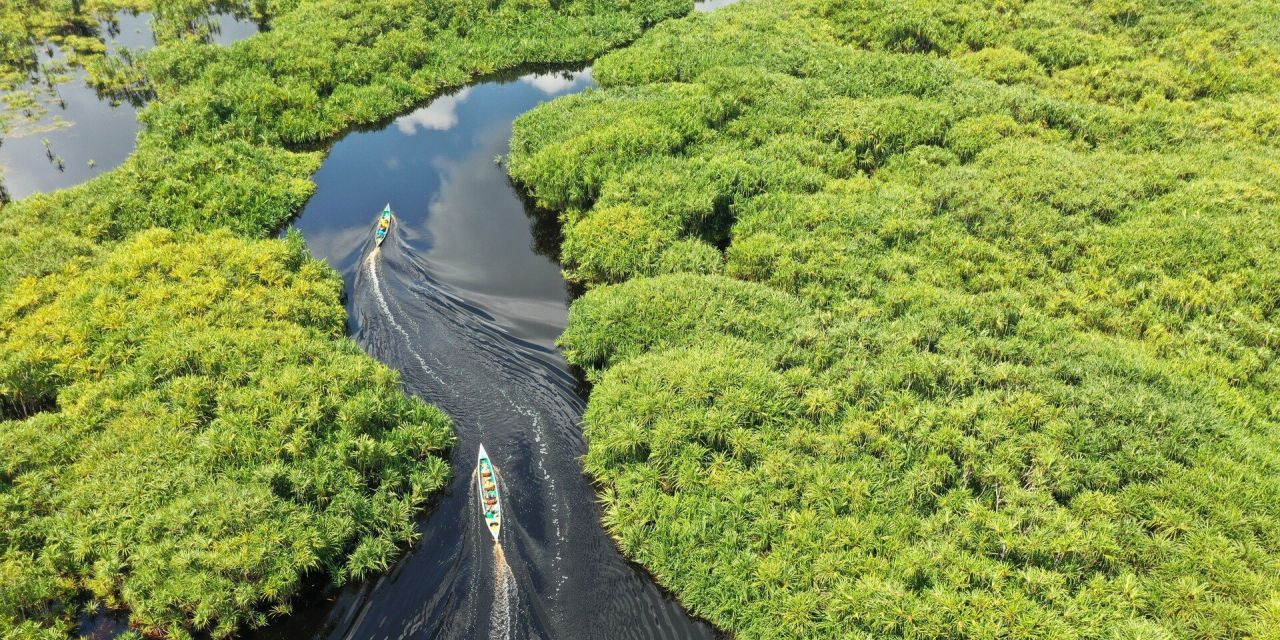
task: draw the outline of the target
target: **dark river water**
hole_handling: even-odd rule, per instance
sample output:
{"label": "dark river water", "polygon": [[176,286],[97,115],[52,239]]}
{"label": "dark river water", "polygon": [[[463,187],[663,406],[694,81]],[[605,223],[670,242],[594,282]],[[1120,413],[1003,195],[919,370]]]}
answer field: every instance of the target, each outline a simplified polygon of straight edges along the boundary
{"label": "dark river water", "polygon": [[[68,69],[69,80],[56,86],[51,96],[47,88],[39,101],[48,112],[35,121],[22,124],[3,138],[0,144],[0,179],[13,199],[76,185],[121,164],[134,151],[139,126],[137,112],[141,105],[124,100],[118,102],[87,85],[83,68]],[[111,54],[125,47],[136,53],[155,46],[151,25],[151,14],[121,12],[115,15],[115,24],[100,23],[99,34]],[[260,25],[226,14],[209,15],[212,28],[211,39],[214,44],[226,45],[257,33]],[[42,47],[37,51],[41,65],[65,58],[63,52],[53,45],[51,54]]]}
{"label": "dark river water", "polygon": [[[331,263],[345,278],[352,335],[367,352],[402,373],[406,390],[445,410],[455,421],[458,439],[453,455],[455,478],[442,499],[421,522],[422,540],[386,576],[323,596],[258,636],[274,638],[713,638],[712,628],[691,618],[639,568],[623,560],[602,528],[596,495],[579,462],[586,449],[579,424],[584,402],[554,340],[564,330],[569,293],[556,260],[557,225],[527,211],[495,157],[506,154],[513,120],[540,102],[593,86],[589,69],[531,74],[472,85],[374,131],[351,133],[335,145],[316,176],[317,191],[295,223],[315,255]],[[483,529],[472,472],[481,442],[493,458],[501,480],[504,515],[500,545]],[[385,202],[391,204],[397,220],[381,249],[372,242],[374,223]]]}

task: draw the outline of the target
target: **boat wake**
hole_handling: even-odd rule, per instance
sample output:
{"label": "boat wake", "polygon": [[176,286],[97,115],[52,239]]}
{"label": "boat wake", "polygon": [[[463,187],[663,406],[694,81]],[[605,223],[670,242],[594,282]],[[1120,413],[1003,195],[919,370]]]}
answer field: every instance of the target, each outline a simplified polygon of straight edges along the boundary
{"label": "boat wake", "polygon": [[427,363],[423,356],[414,349],[408,332],[396,320],[382,291],[382,287],[378,272],[378,257],[381,251],[381,247],[377,246],[369,253],[363,262],[371,290],[385,319],[404,340],[403,345],[415,359],[421,371],[442,385],[444,385],[444,380]]}
{"label": "boat wake", "polygon": [[510,567],[507,563],[500,543],[495,543],[493,547],[494,585],[494,605],[491,610],[490,617],[490,638],[506,640],[512,637],[512,602],[519,603],[519,593],[516,581]]}
{"label": "boat wake", "polygon": [[[710,638],[713,630],[686,615],[645,573],[622,558],[601,525],[596,493],[580,466],[586,447],[580,423],[585,403],[555,341],[565,326],[569,293],[544,238],[532,230],[529,215],[494,156],[508,153],[512,119],[559,90],[540,76],[476,84],[456,106],[456,129],[404,132],[398,127],[353,135],[334,146],[316,178],[317,190],[297,223],[312,250],[343,275],[352,338],[370,355],[401,373],[405,391],[441,409],[452,418],[457,439],[450,459],[456,475],[418,525],[422,540],[383,578],[351,586],[256,637],[300,639],[500,638],[615,639]],[[475,455],[481,442],[495,454],[502,505],[500,546],[481,523]],[[396,209],[395,228],[377,248],[366,216],[352,214],[389,199]],[[589,73],[561,76],[577,90],[590,86]],[[370,163],[372,157],[396,158],[396,164]]]}

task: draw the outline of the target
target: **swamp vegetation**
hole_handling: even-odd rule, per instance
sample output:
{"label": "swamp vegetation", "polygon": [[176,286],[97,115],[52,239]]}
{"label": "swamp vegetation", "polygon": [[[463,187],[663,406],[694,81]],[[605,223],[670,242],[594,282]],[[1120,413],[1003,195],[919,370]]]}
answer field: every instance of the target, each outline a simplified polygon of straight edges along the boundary
{"label": "swamp vegetation", "polygon": [[0,212],[0,293],[8,289],[18,277],[48,274],[72,257],[93,252],[101,244],[117,241],[137,230],[153,226],[181,229],[229,228],[246,235],[262,235],[280,227],[302,204],[314,189],[309,179],[323,154],[313,150],[351,127],[374,123],[477,76],[525,64],[579,61],[636,38],[648,24],[689,11],[689,0],[584,1],[561,3],[452,1],[295,0],[293,8],[275,7],[271,30],[225,48],[183,39],[157,48],[139,61],[158,98],[141,113],[144,124],[137,150],[124,165],[80,186],[15,202]]}
{"label": "swamp vegetation", "polygon": [[[375,123],[480,75],[526,64],[584,60],[636,38],[648,25],[689,12],[689,0],[561,1],[280,0],[255,9],[271,16],[271,29],[226,48],[197,38],[170,38],[134,62],[155,97],[143,112],[137,150],[123,165],[77,187],[0,204],[0,585],[0,629],[16,637],[66,637],[82,612],[103,605],[124,610],[140,631],[176,637],[207,633],[219,638],[287,611],[303,580],[316,575],[342,581],[382,568],[415,533],[414,516],[449,473],[441,453],[452,437],[444,415],[402,395],[396,374],[366,357],[346,338],[339,276],[306,256],[298,238],[267,240],[309,197],[324,145],[354,126]],[[20,58],[33,38],[61,33],[75,4],[10,3],[5,14],[45,16],[4,51]]]}
{"label": "swamp vegetation", "polygon": [[[5,92],[6,119],[13,120],[33,113],[19,114],[18,110],[39,103],[42,90],[50,90],[66,79],[71,68],[84,68],[89,84],[109,93],[124,93],[132,86],[143,91],[146,80],[140,69],[133,67],[132,51],[111,51],[107,40],[120,29],[116,16],[123,12],[151,14],[152,34],[158,46],[185,40],[207,44],[216,26],[208,17],[214,13],[224,12],[265,22],[273,11],[290,6],[269,0],[217,1],[199,0],[5,0],[0,3],[0,91]],[[64,54],[55,60],[43,60],[39,54],[43,50],[46,54],[57,49]]]}
{"label": "swamp vegetation", "polygon": [[244,623],[261,623],[266,617],[254,604],[271,602],[281,614],[307,572],[321,570],[341,581],[386,568],[401,546],[415,539],[413,514],[450,475],[441,453],[453,436],[445,414],[399,392],[398,377],[346,340],[340,283],[327,266],[308,257],[299,235],[285,242],[243,240],[224,230],[183,240],[166,229],[143,232],[73,275],[22,282],[2,307],[6,343],[0,365],[8,411],[19,416],[0,431],[0,468],[6,476],[0,544],[4,545],[2,622],[32,632],[44,613],[52,617],[85,590],[109,606],[129,606],[136,626],[157,631],[182,623],[224,635]]}
{"label": "swamp vegetation", "polygon": [[602,484],[607,524],[625,553],[647,567],[693,611],[740,638],[1277,638],[1280,631],[1280,90],[1280,34],[1274,2],[1136,0],[888,1],[874,0],[748,0],[732,7],[665,23],[594,65],[601,90],[555,100],[517,120],[508,170],[542,206],[561,212],[565,273],[589,289],[573,306],[562,345],[595,384],[585,419],[588,471]]}

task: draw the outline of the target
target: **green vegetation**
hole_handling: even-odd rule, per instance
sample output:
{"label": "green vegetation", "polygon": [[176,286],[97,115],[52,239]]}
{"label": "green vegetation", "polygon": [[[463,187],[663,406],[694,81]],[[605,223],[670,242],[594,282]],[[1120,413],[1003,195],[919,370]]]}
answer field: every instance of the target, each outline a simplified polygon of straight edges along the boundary
{"label": "green vegetation", "polygon": [[647,567],[693,611],[741,638],[1276,638],[1280,625],[1280,266],[1280,41],[1274,5],[1266,2],[751,0],[716,12],[665,23],[595,66],[602,90],[555,100],[518,120],[509,169],[540,204],[562,212],[566,273],[590,289],[573,307],[563,346],[596,384],[587,412],[588,470],[603,486],[607,523],[625,553]]}
{"label": "green vegetation", "polygon": [[226,231],[187,239],[161,230],[142,233],[79,273],[23,283],[0,309],[0,401],[17,419],[0,425],[1,576],[16,589],[0,600],[0,627],[26,629],[56,621],[82,588],[111,606],[127,606],[142,630],[209,630],[222,637],[243,624],[265,621],[264,605],[281,614],[309,571],[323,570],[340,581],[386,568],[401,546],[417,536],[412,516],[449,475],[448,462],[437,454],[452,440],[450,421],[439,411],[400,393],[398,376],[346,341],[339,282],[326,264],[308,258],[300,235],[283,242],[241,240]]}
{"label": "green vegetation", "polygon": [[[85,81],[110,99],[141,104],[152,94],[145,72],[136,63],[139,52],[123,47],[111,52],[108,41],[120,28],[118,16],[125,12],[151,12],[151,34],[160,46],[184,40],[208,44],[217,26],[211,17],[212,13],[227,13],[264,22],[269,12],[287,5],[261,1],[168,0],[158,3],[148,0],[4,0],[0,5],[0,93],[5,93],[0,114],[0,133],[58,125],[41,121],[52,104],[62,101],[57,87],[77,77],[73,69],[83,69]],[[41,49],[53,58],[42,61],[38,54]]]}
{"label": "green vegetation", "polygon": [[637,37],[646,24],[690,10],[689,0],[638,0],[623,3],[588,0],[555,4],[469,0],[423,3],[417,0],[308,0],[287,11],[277,8],[272,29],[226,48],[185,40],[158,47],[139,61],[158,97],[142,114],[145,125],[136,151],[124,165],[78,187],[13,203],[0,215],[0,293],[22,276],[47,274],[70,258],[149,226],[202,229],[228,227],[249,235],[267,234],[285,222],[311,193],[310,175],[319,164],[321,153],[303,150],[324,143],[353,126],[370,124],[404,111],[444,89],[463,84],[475,76],[525,64],[584,60]]}
{"label": "green vegetation", "polygon": [[380,568],[413,533],[413,518],[423,499],[445,476],[437,450],[448,441],[444,417],[399,393],[396,378],[345,340],[337,275],[304,258],[297,240],[249,240],[272,235],[310,196],[321,147],[352,126],[375,123],[482,74],[528,64],[585,60],[637,37],[649,24],[690,11],[690,0],[560,1],[281,0],[264,5],[274,28],[224,49],[189,37],[166,42],[134,62],[156,97],[144,112],[137,150],[122,166],[78,187],[0,205],[0,563],[0,626],[23,636],[62,637],[79,612],[99,600],[127,610],[144,632],[180,637],[205,631],[220,637],[286,609],[304,574],[323,572],[339,581]]}

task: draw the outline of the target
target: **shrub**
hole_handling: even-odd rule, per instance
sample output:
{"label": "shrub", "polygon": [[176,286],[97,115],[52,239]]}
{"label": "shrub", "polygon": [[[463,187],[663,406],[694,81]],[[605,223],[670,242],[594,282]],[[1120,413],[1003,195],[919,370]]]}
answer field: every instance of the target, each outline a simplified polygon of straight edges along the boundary
{"label": "shrub", "polygon": [[728,335],[744,340],[763,344],[788,332],[804,312],[804,302],[769,288],[719,276],[676,274],[629,281],[618,285],[592,289],[573,306],[570,329],[562,336],[561,343],[571,360],[597,373],[646,351],[677,346],[694,346],[713,336]]}
{"label": "shrub", "polygon": [[1036,60],[1024,52],[1008,47],[992,47],[962,56],[958,61],[966,70],[979,77],[1006,84],[1033,82],[1045,77],[1044,71]]}
{"label": "shrub", "polygon": [[[602,486],[606,524],[625,553],[645,565],[693,611],[742,638],[1258,638],[1274,636],[1280,555],[1280,314],[1280,236],[1274,129],[1262,123],[1280,78],[1267,61],[1280,52],[1262,4],[1200,6],[1158,2],[904,3],[816,0],[752,0],[706,15],[664,24],[598,64],[602,88],[586,99],[553,101],[518,120],[511,174],[536,193],[593,193],[566,210],[566,269],[589,289],[573,306],[563,345],[596,384],[585,417],[588,470]],[[701,89],[723,117],[662,121],[665,129],[697,131],[676,147],[646,146],[622,160],[589,152],[590,129],[647,123],[657,96],[698,95]],[[723,275],[661,275],[664,256],[688,250],[723,246]],[[549,180],[535,166],[577,167]],[[628,258],[597,267],[621,245]]]}
{"label": "shrub", "polygon": [[327,266],[308,258],[298,235],[285,242],[240,240],[226,231],[186,239],[164,230],[142,233],[92,264],[80,264],[47,279],[22,281],[0,311],[0,402],[10,418],[0,424],[0,495],[6,505],[3,571],[15,578],[0,605],[0,619],[7,624],[56,623],[57,613],[73,611],[74,593],[82,588],[111,605],[129,608],[134,622],[145,629],[206,631],[224,637],[243,624],[261,624],[270,605],[286,607],[308,573],[323,572],[340,581],[385,568],[398,547],[417,537],[412,515],[449,476],[442,450],[453,436],[443,413],[401,393],[397,376],[345,341],[339,279]]}

